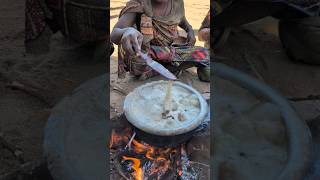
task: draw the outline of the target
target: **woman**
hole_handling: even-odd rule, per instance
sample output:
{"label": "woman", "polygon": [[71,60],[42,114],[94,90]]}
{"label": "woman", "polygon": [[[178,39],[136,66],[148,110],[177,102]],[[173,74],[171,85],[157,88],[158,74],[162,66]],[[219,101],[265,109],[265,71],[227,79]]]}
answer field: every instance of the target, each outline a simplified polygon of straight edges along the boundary
{"label": "woman", "polygon": [[[155,60],[165,65],[171,71],[176,72],[184,68],[197,65],[199,69],[209,69],[209,54],[207,49],[199,47],[194,47],[195,41],[196,41],[192,27],[185,18],[184,5],[183,0],[130,0],[122,10],[120,14],[119,20],[116,24],[111,34],[111,41],[116,44],[119,45],[118,74],[120,78],[124,77],[127,71],[143,80],[157,75],[157,73],[147,66],[145,62],[139,57],[139,53],[143,52],[146,53]],[[185,30],[187,33],[187,40],[184,44],[181,40],[178,34],[178,26]],[[209,81],[209,73],[207,79],[201,79],[204,81]]]}

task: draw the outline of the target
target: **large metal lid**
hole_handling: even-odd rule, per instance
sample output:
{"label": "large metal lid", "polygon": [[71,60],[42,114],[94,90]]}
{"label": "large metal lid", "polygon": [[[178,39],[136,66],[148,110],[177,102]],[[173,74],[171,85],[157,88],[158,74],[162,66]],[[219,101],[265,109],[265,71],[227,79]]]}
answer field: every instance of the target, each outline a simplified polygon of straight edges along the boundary
{"label": "large metal lid", "polygon": [[[183,83],[179,82],[174,82],[172,88],[180,89],[187,92],[191,95],[196,98],[199,103],[199,111],[193,116],[177,126],[161,126],[157,125],[152,121],[150,121],[150,117],[147,117],[151,107],[150,105],[158,102],[155,102],[155,99],[149,98],[151,99],[146,98],[147,94],[146,93],[148,88],[148,92],[154,93],[154,95],[158,95],[161,92],[165,91],[165,89],[158,89],[162,86],[166,87],[169,81],[155,81],[150,83],[145,84],[137,88],[126,96],[124,103],[124,112],[127,119],[132,125],[139,129],[143,131],[154,135],[165,136],[172,136],[186,133],[191,131],[198,127],[202,123],[206,116],[208,112],[208,105],[206,101],[203,97],[198,91],[191,87]],[[144,99],[146,103],[141,103],[141,99]],[[161,112],[158,113],[161,114]]]}

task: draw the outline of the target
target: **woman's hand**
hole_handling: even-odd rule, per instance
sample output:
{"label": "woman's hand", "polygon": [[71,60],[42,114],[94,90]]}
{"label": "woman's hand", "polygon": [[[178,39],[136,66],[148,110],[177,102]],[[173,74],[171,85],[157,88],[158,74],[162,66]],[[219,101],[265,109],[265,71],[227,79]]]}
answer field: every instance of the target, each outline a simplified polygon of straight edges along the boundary
{"label": "woman's hand", "polygon": [[206,41],[206,42],[210,40],[210,28],[204,28],[200,30],[199,33],[199,40],[202,41]]}
{"label": "woman's hand", "polygon": [[128,29],[127,27],[125,31],[122,35],[121,40],[121,44],[124,50],[128,52],[132,55],[133,55],[137,54],[141,52],[141,47],[143,39],[143,35],[138,31],[134,28],[130,27]]}
{"label": "woman's hand", "polygon": [[196,40],[192,26],[189,24],[185,16],[181,19],[181,23],[180,21],[179,26],[187,32],[187,42],[189,46],[194,46],[196,41]]}
{"label": "woman's hand", "polygon": [[196,42],[196,40],[193,29],[191,28],[189,28],[187,34],[187,41],[189,46],[194,46]]}

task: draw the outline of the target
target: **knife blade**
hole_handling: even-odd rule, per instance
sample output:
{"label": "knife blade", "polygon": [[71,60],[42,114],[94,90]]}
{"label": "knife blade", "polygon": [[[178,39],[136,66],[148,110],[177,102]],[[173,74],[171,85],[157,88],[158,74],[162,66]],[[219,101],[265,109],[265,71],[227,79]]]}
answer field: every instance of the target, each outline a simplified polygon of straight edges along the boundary
{"label": "knife blade", "polygon": [[152,69],[156,71],[160,74],[166,78],[170,80],[175,80],[178,78],[166,68],[162,65],[151,58],[146,54],[142,53],[139,53],[139,55],[142,59],[146,61],[147,65],[151,67]]}

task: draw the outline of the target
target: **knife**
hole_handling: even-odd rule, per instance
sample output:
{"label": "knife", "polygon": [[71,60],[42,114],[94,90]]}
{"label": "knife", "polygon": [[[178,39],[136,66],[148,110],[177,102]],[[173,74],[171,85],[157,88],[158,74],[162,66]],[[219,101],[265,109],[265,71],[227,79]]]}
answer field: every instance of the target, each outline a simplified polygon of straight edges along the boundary
{"label": "knife", "polygon": [[151,67],[152,69],[156,71],[160,74],[166,78],[170,80],[177,80],[177,77],[166,68],[162,65],[151,58],[146,54],[143,53],[139,53],[139,55],[142,59],[146,61],[147,65]]}

